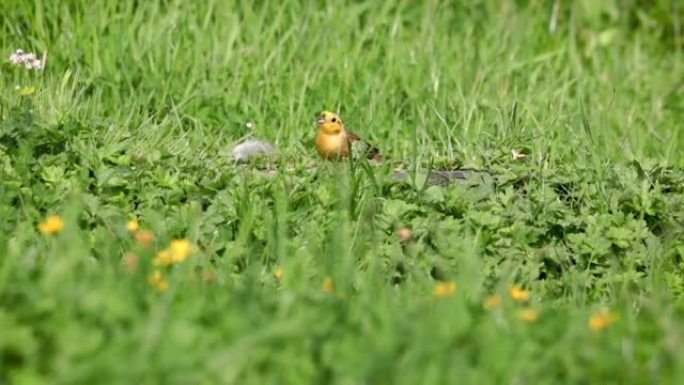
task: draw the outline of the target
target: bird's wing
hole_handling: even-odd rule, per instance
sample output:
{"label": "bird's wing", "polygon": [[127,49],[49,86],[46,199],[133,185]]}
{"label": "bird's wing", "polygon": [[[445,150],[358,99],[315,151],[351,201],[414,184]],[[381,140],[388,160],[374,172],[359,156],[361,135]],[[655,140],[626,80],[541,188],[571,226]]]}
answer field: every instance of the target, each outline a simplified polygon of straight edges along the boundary
{"label": "bird's wing", "polygon": [[348,139],[352,141],[363,140],[362,138],[355,133],[351,131],[347,130],[346,131],[346,132]]}
{"label": "bird's wing", "polygon": [[350,142],[359,141],[365,144],[366,148],[366,157],[369,159],[373,159],[377,161],[382,161],[382,156],[378,148],[368,142],[352,131],[346,130],[347,137]]}

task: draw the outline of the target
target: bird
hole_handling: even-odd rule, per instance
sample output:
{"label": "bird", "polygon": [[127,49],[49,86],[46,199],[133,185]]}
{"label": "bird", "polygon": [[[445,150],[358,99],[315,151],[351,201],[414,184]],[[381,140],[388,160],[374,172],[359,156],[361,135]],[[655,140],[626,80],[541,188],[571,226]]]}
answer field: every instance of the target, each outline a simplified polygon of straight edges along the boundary
{"label": "bird", "polygon": [[382,156],[377,148],[354,133],[346,129],[342,120],[337,114],[329,111],[322,111],[318,116],[316,120],[318,131],[315,140],[316,149],[320,157],[325,160],[340,160],[348,157],[351,149],[352,156],[361,151],[365,157],[379,162],[382,160]]}

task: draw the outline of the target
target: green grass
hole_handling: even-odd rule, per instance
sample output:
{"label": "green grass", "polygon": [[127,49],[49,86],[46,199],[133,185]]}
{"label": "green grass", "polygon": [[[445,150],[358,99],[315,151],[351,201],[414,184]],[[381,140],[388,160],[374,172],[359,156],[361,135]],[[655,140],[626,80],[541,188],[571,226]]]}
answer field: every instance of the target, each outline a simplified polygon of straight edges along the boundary
{"label": "green grass", "polygon": [[[4,62],[0,74],[0,383],[33,384],[217,384],[433,384],[684,383],[684,154],[684,103],[683,8],[676,0],[392,2],[350,2],[333,6],[315,2],[149,1],[145,2],[6,0],[0,6],[0,52],[4,60],[17,48],[49,55],[44,72],[31,72]],[[359,163],[323,164],[313,149],[314,117],[322,109],[338,111],[350,127],[384,150],[385,166],[368,168]],[[495,186],[425,186],[419,178],[400,185],[387,176],[391,170],[431,166],[479,168],[491,172]],[[231,147],[247,135],[278,144],[277,173],[264,173],[260,164],[234,166],[229,156]],[[187,238],[199,248],[187,260],[171,267],[154,267],[152,259],[176,238]],[[156,236],[150,248],[143,248],[125,228],[132,217]],[[64,218],[64,230],[54,235],[42,235],[36,226],[51,213]],[[592,331],[587,320],[604,308],[619,316],[604,330]],[[439,281],[456,282],[457,292],[439,299],[432,294]],[[516,283],[530,292],[529,303],[514,302],[507,292]],[[168,290],[159,293],[147,281],[156,268],[168,282]],[[127,252],[138,256],[137,268],[131,273],[121,263]],[[487,297],[498,294],[504,299],[500,308],[483,309]],[[526,307],[539,312],[536,322],[522,321],[518,313]],[[410,228],[411,240],[402,243],[396,231]],[[332,293],[322,290],[326,276],[333,280]],[[35,85],[36,93],[21,97],[22,88]],[[527,154],[526,159],[513,159],[513,150]]]}

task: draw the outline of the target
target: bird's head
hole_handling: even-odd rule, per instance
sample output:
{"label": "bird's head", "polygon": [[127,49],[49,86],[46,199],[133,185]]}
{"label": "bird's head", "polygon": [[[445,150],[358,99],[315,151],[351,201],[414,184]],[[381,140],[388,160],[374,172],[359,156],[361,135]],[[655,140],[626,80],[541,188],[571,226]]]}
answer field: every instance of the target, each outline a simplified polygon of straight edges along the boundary
{"label": "bird's head", "polygon": [[318,125],[319,129],[327,134],[336,134],[341,132],[343,128],[343,122],[337,114],[327,111],[322,111],[316,120],[316,124]]}

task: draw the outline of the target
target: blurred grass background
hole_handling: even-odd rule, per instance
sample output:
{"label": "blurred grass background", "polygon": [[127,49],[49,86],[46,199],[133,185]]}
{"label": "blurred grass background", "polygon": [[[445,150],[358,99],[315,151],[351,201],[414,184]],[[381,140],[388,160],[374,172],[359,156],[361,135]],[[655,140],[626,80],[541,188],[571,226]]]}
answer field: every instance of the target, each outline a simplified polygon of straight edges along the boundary
{"label": "blurred grass background", "polygon": [[[682,293],[684,289],[681,127],[684,116],[684,75],[682,60],[682,5],[675,0],[479,1],[312,2],[152,1],[144,2],[5,0],[0,6],[0,46],[6,58],[18,48],[49,55],[43,72],[29,72],[5,62],[0,69],[0,270],[0,381],[11,383],[341,383],[680,383],[682,379]],[[338,111],[350,127],[383,149],[388,165],[374,169],[317,163],[313,143],[315,115],[322,109]],[[387,170],[432,164],[489,169],[498,181],[494,192],[457,185],[444,188],[389,182]],[[281,152],[275,176],[231,164],[229,148],[246,135],[273,141]],[[188,239],[199,249],[177,266],[156,268],[151,260],[176,238]],[[43,235],[35,227],[51,213],[62,216],[65,228],[56,235]],[[587,321],[606,307],[619,318],[605,329],[593,330]],[[125,226],[133,218],[155,237],[147,248]],[[147,280],[155,269],[163,274],[169,288],[159,293]],[[531,293],[527,303],[515,302],[508,290],[517,283]],[[441,281],[456,283],[456,293],[434,294]],[[492,310],[482,305],[497,294],[503,302]],[[35,85],[35,94],[21,97],[20,90]],[[411,233],[407,241],[396,235],[404,227]],[[520,318],[524,308],[538,316]],[[528,156],[515,160],[512,150]]]}

